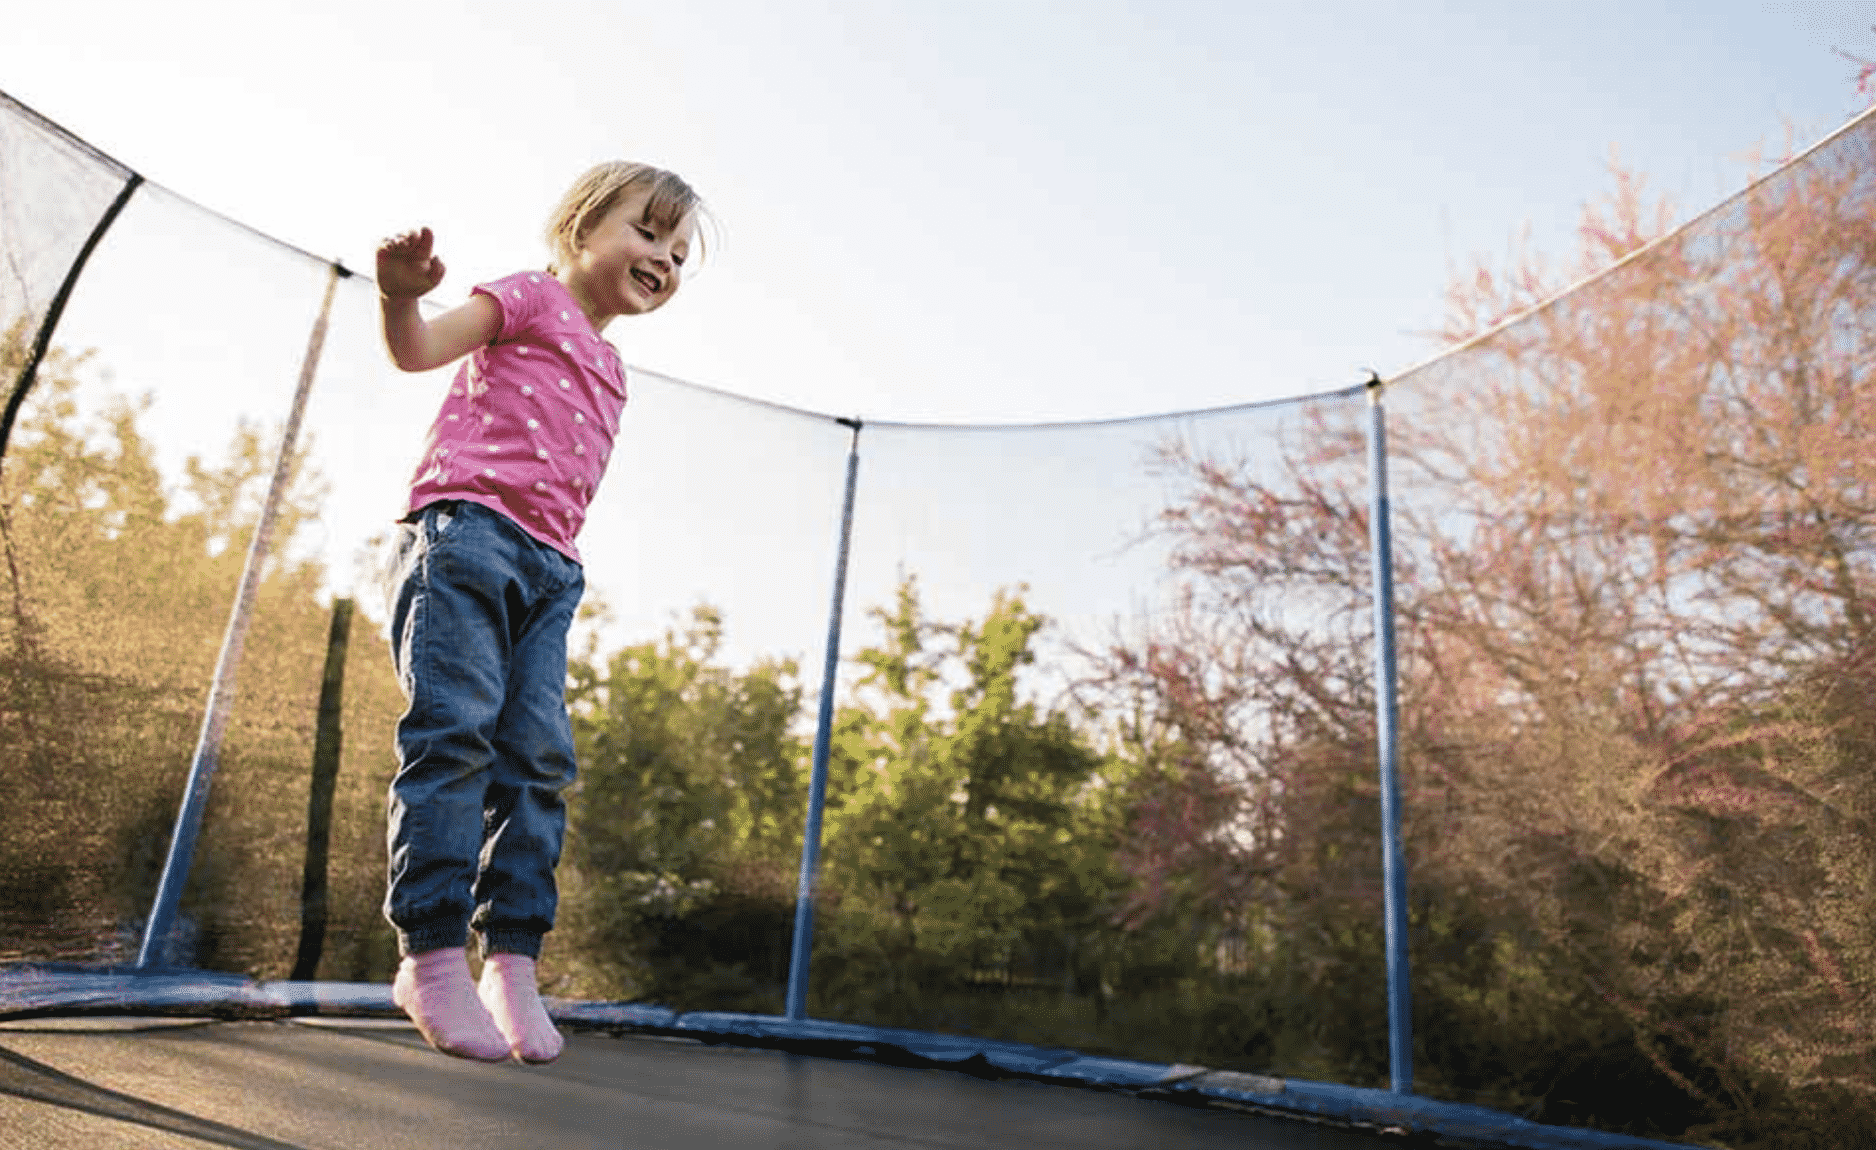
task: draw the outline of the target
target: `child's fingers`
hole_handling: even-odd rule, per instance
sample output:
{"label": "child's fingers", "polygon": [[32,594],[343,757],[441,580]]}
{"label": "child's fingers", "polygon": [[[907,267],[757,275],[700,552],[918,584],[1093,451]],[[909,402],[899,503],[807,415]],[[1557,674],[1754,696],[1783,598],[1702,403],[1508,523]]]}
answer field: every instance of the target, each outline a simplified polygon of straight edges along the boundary
{"label": "child's fingers", "polygon": [[379,251],[384,254],[411,258],[428,258],[434,241],[433,232],[427,227],[404,232],[384,240],[379,246]]}
{"label": "child's fingers", "polygon": [[378,279],[381,290],[394,297],[413,297],[420,296],[435,288],[444,279],[445,269],[443,261],[432,252],[434,236],[430,229],[425,227],[396,235],[382,241],[377,250]]}

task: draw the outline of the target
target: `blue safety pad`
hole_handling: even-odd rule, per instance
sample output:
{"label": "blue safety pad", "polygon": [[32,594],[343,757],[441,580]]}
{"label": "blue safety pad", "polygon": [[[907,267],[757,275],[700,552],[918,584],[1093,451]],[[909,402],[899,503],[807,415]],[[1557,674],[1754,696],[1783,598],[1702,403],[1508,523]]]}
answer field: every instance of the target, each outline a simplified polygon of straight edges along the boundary
{"label": "blue safety pad", "polygon": [[689,1012],[678,1017],[674,1031],[714,1042],[743,1042],[907,1064],[928,1064],[968,1070],[993,1070],[1006,1074],[1048,1076],[1052,1068],[1080,1059],[1078,1052],[970,1037],[822,1020],[790,1020],[784,1017],[723,1012]]}
{"label": "blue safety pad", "polygon": [[1585,1147],[1645,1150],[1675,1146],[1685,1150],[1685,1145],[1585,1129],[1548,1126],[1484,1107],[1447,1102],[1410,1095],[1324,1083],[1290,1081],[1285,1096],[1295,1099],[1297,1109],[1334,1118],[1353,1114],[1372,1115],[1385,1122],[1453,1137],[1481,1139],[1537,1150],[1577,1150]]}
{"label": "blue safety pad", "polygon": [[259,985],[241,976],[194,971],[152,971],[50,965],[13,967],[0,970],[0,1018],[53,1012],[80,1013],[123,1010],[129,1004],[149,1011],[225,1009],[250,1006],[259,993]]}
{"label": "blue safety pad", "polygon": [[1049,1069],[1048,1077],[1068,1080],[1084,1084],[1129,1089],[1140,1089],[1157,1086],[1164,1082],[1171,1067],[1166,1064],[1151,1063],[1100,1057],[1078,1056],[1072,1060]]}
{"label": "blue safety pad", "polygon": [[1275,1110],[1306,1114],[1369,1126],[1392,1127],[1533,1150],[1617,1150],[1687,1150],[1687,1145],[1581,1128],[1549,1126],[1487,1108],[1368,1088],[1225,1072],[1205,1072],[1168,1085],[1173,1092],[1189,1092]]}
{"label": "blue safety pad", "polygon": [[131,1010],[144,1012],[271,1016],[300,1013],[399,1014],[388,984],[337,982],[295,982],[259,983],[240,975],[182,969],[99,968],[50,964],[0,968],[0,1017],[55,1013],[121,1013]]}
{"label": "blue safety pad", "polygon": [[672,1029],[678,1014],[667,1007],[637,1003],[607,1003],[578,1001],[544,997],[544,1002],[551,1016],[558,1021],[596,1026],[629,1028],[655,1031]]}

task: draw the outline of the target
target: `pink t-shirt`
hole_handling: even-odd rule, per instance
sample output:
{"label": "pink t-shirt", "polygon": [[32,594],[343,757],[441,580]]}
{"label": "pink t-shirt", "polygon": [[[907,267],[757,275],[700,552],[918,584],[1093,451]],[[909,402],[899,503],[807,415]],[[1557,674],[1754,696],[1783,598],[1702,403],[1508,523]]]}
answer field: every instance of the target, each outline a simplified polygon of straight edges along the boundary
{"label": "pink t-shirt", "polygon": [[473,502],[505,514],[530,535],[578,562],[580,557],[574,542],[609,458],[626,396],[624,368],[616,350],[595,332],[571,293],[556,278],[543,272],[522,272],[473,288],[498,302],[502,319],[496,338],[463,361],[433,425],[412,483],[409,505],[411,513],[442,499]]}

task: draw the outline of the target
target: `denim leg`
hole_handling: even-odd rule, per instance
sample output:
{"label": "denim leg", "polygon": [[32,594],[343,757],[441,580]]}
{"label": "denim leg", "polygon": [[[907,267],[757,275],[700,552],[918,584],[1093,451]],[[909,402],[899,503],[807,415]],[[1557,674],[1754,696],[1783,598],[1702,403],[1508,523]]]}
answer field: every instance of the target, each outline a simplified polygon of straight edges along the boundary
{"label": "denim leg", "polygon": [[465,944],[472,905],[471,889],[481,842],[481,822],[493,754],[492,735],[507,687],[506,628],[499,612],[503,596],[486,592],[498,574],[470,572],[475,556],[460,554],[464,522],[448,505],[432,505],[413,523],[401,525],[398,589],[392,612],[393,660],[409,705],[396,728],[400,766],[389,788],[389,880],[384,912],[398,931],[401,950],[406,954]]}
{"label": "denim leg", "polygon": [[390,873],[385,908],[405,954],[465,944],[472,920],[489,931],[484,948],[538,955],[541,935],[553,925],[556,896],[553,874],[565,825],[560,793],[574,778],[574,757],[565,705],[566,633],[584,585],[579,566],[528,536],[504,516],[473,504],[438,504],[401,529],[397,595],[392,607],[393,657],[410,706],[397,727],[400,768],[390,788]]}
{"label": "denim leg", "polygon": [[484,953],[507,952],[539,957],[542,935],[553,927],[557,905],[556,871],[567,821],[562,792],[575,780],[576,766],[570,721],[566,705],[567,635],[584,588],[579,566],[546,548],[538,581],[543,590],[514,643],[508,692],[493,738],[495,758],[486,804],[482,868],[475,889],[477,907],[473,926],[481,933]]}

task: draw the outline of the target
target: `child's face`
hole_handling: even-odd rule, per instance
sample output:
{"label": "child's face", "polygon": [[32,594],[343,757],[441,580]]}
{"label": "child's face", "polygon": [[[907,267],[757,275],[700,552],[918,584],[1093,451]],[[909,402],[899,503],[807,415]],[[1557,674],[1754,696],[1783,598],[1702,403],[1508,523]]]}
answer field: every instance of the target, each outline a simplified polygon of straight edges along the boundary
{"label": "child's face", "polygon": [[589,318],[601,322],[614,316],[644,314],[659,308],[676,292],[694,237],[694,220],[688,216],[672,229],[645,221],[648,190],[630,194],[617,203],[581,241],[567,280],[589,313]]}

